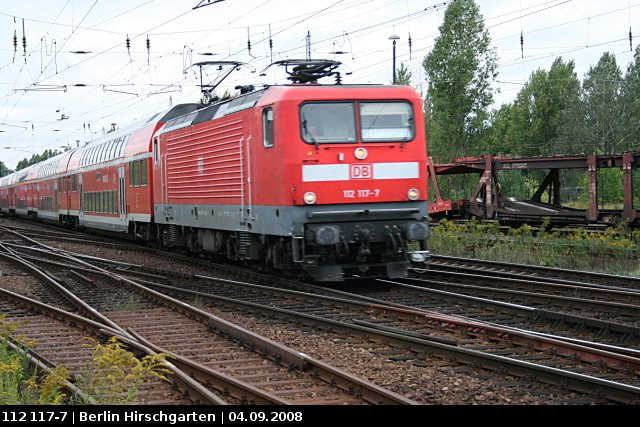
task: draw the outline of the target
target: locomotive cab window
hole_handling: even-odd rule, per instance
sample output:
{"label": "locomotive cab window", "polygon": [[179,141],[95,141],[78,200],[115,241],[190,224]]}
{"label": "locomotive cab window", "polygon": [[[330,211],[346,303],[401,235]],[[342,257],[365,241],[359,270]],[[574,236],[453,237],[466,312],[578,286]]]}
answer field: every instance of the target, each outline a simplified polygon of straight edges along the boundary
{"label": "locomotive cab window", "polygon": [[266,108],[263,112],[263,143],[264,147],[269,148],[274,146],[274,117],[272,108]]}
{"label": "locomotive cab window", "polygon": [[302,105],[300,109],[300,125],[303,140],[307,143],[312,144],[335,143],[351,143],[356,142],[356,123],[353,102],[309,102]]}
{"label": "locomotive cab window", "polygon": [[415,134],[414,122],[412,108],[410,104],[406,102],[361,102],[359,106],[361,130],[363,142],[389,142],[402,141],[404,142],[412,140]]}
{"label": "locomotive cab window", "polygon": [[300,110],[300,125],[302,138],[306,143],[313,144],[368,142],[407,142],[413,139],[415,135],[415,125],[412,104],[402,101],[363,101],[361,102],[310,102],[303,104]]}

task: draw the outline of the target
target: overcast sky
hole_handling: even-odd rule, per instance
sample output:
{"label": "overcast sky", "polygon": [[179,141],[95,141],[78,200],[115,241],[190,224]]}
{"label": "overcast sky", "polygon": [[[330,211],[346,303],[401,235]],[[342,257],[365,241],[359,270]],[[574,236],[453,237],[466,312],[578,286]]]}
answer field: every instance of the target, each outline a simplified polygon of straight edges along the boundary
{"label": "overcast sky", "polygon": [[[273,61],[306,57],[306,35],[310,34],[312,58],[325,58],[343,61],[344,83],[390,83],[392,79],[392,34],[400,37],[395,48],[398,66],[402,62],[412,71],[414,87],[424,86],[423,59],[432,47],[446,8],[443,1],[401,0],[226,0],[193,10],[195,6],[208,0],[0,0],[0,160],[12,169],[21,158],[50,149],[79,144],[98,137],[115,122],[120,127],[181,102],[196,102],[200,97],[199,80],[194,63],[213,60],[242,61],[251,66],[235,72],[217,89],[219,94],[240,84],[263,84],[286,83],[285,74],[270,68],[263,77],[259,73]],[[535,69],[547,69],[557,56],[574,61],[580,79],[606,50],[615,54],[623,73],[633,57],[629,44],[629,29],[632,33],[634,50],[640,37],[640,0],[477,0],[499,57],[496,106],[510,102]],[[215,78],[219,71],[207,69],[204,77]],[[13,46],[14,33],[17,37],[17,48]],[[22,42],[26,36],[26,54]]]}

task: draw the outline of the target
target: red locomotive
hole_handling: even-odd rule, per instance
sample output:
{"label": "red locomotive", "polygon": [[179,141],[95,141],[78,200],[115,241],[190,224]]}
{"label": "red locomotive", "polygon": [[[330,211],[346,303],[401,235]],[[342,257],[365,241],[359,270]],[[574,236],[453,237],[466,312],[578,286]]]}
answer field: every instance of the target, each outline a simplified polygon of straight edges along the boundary
{"label": "red locomotive", "polygon": [[225,258],[250,263],[265,269],[305,272],[317,281],[339,281],[351,277],[405,277],[411,262],[426,262],[428,255],[426,148],[421,98],[408,86],[319,85],[307,64],[296,61],[290,84],[249,91],[235,98],[206,105],[184,104],[126,130],[110,133],[89,144],[10,175],[0,180],[0,208],[4,212],[87,228],[125,233],[136,239],[155,243],[164,248],[186,248],[192,252],[212,253]]}

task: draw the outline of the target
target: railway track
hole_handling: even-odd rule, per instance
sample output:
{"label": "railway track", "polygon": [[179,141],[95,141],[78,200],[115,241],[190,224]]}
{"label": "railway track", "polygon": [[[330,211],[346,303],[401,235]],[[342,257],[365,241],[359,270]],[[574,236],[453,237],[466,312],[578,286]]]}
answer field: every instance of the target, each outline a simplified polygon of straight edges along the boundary
{"label": "railway track", "polygon": [[[189,376],[174,366],[167,366],[169,382],[156,378],[147,381],[139,387],[132,383],[128,386],[136,393],[125,400],[119,400],[119,396],[106,396],[97,401],[94,394],[89,394],[83,390],[83,385],[94,375],[93,354],[96,343],[103,342],[112,337],[124,338],[120,336],[120,331],[114,330],[105,325],[1,288],[0,314],[9,322],[15,322],[18,326],[14,334],[23,338],[19,341],[14,341],[14,346],[27,356],[32,364],[40,369],[51,369],[64,365],[68,370],[70,377],[66,385],[68,403],[86,403],[91,404],[111,402],[132,402],[151,405],[168,404],[207,404],[218,403],[219,399],[194,382]],[[130,343],[129,349],[139,354],[156,354],[136,343]],[[19,343],[23,341],[30,341],[29,348]]]}
{"label": "railway track", "polygon": [[[633,325],[618,323],[606,318],[601,319],[586,317],[583,313],[569,314],[558,311],[552,311],[515,304],[506,303],[462,294],[408,285],[396,282],[388,285],[381,281],[377,285],[371,286],[370,282],[358,287],[353,283],[349,284],[354,291],[363,295],[349,294],[348,298],[369,301],[364,295],[369,295],[374,303],[397,305],[470,318],[474,320],[549,334],[560,335],[612,345],[637,348],[640,343],[640,330]],[[114,262],[109,260],[83,256],[78,254],[77,256],[117,273],[128,274],[138,278],[158,281],[164,283],[179,281],[197,281],[196,276],[167,270],[160,270],[135,264]],[[242,270],[240,276],[245,277],[257,284],[268,286],[279,287],[311,293],[342,296],[341,291],[268,276]],[[233,270],[227,266],[225,270]]]}
{"label": "railway track", "polygon": [[[616,324],[626,325],[635,328],[640,327],[640,293],[627,291],[607,291],[582,287],[566,288],[566,285],[552,284],[530,280],[490,277],[480,277],[473,275],[460,275],[459,273],[441,274],[434,274],[434,278],[419,279],[415,278],[400,280],[396,282],[420,287],[467,295],[487,299],[532,307],[548,311],[560,312],[570,315],[595,319]],[[595,296],[599,299],[589,298]]]}
{"label": "railway track", "polygon": [[[640,392],[640,359],[573,344],[564,343],[547,337],[533,336],[523,332],[458,320],[439,314],[403,309],[395,309],[388,306],[356,302],[346,299],[330,298],[251,286],[237,283],[238,287],[234,292],[230,290],[229,281],[209,279],[209,285],[198,284],[179,287],[156,284],[146,281],[147,286],[186,298],[190,295],[197,304],[207,300],[213,305],[226,304],[235,308],[281,316],[292,321],[316,324],[320,327],[329,327],[358,336],[367,336],[413,350],[421,354],[434,354],[467,362],[474,358],[473,363],[489,368],[497,355],[503,369],[514,374],[522,369],[536,371],[534,376],[538,376],[549,367],[560,368],[554,373],[568,382],[576,379],[573,374],[596,377],[608,382],[632,385],[626,391]],[[253,287],[254,293],[248,293],[247,287]],[[594,389],[601,389],[603,384],[599,383]],[[635,401],[638,397],[633,397],[626,402]],[[574,384],[575,389],[586,390]]]}
{"label": "railway track", "polygon": [[508,263],[493,261],[435,255],[431,255],[430,264],[432,268],[441,271],[468,273],[493,277],[534,278],[539,281],[585,286],[590,285],[607,289],[614,289],[619,288],[640,291],[640,278],[582,271]]}
{"label": "railway track", "polygon": [[[633,278],[585,273],[581,277],[580,272],[552,269],[554,275],[547,275],[544,268],[478,261],[463,259],[444,257],[444,261],[440,260],[430,267],[428,273],[417,275],[399,282],[409,285],[413,285],[446,295],[461,294],[471,297],[494,300],[537,308],[543,313],[558,313],[552,317],[564,316],[558,323],[573,323],[577,332],[587,329],[606,337],[614,330],[621,340],[621,345],[636,345],[640,323],[640,288],[636,288],[638,280]],[[604,277],[608,284],[596,283],[599,277]]]}
{"label": "railway track", "polygon": [[[522,292],[523,299],[529,298],[527,292],[536,294],[572,298],[577,302],[585,300],[604,302],[603,307],[612,302],[612,307],[623,312],[626,306],[640,306],[640,289],[624,288],[609,286],[598,286],[593,284],[574,281],[574,283],[558,282],[545,278],[541,279],[537,276],[529,277],[514,277],[494,275],[489,276],[479,273],[452,271],[445,269],[441,270],[435,267],[429,269],[427,276],[420,277],[416,276],[411,278],[410,282],[439,283],[446,282],[452,285],[467,285],[470,290],[474,286],[497,291],[503,289]],[[599,311],[607,311],[601,307]]]}
{"label": "railway track", "polygon": [[[407,337],[411,337],[418,340],[429,341],[429,350],[420,349],[425,354],[433,354],[433,344],[455,347],[465,347],[459,344],[462,340],[457,335],[462,331],[462,335],[466,338],[468,348],[463,348],[465,351],[471,349],[472,352],[477,352],[491,354],[492,351],[494,356],[498,356],[503,357],[505,353],[513,353],[513,360],[519,361],[528,360],[544,360],[548,365],[553,367],[560,366],[567,369],[559,369],[566,371],[573,369],[575,374],[582,375],[586,377],[591,377],[585,382],[589,383],[592,379],[596,379],[597,386],[592,385],[587,387],[583,383],[586,378],[579,378],[570,374],[571,379],[567,380],[566,378],[562,380],[570,389],[583,391],[588,390],[592,392],[600,393],[608,399],[615,401],[626,402],[634,401],[638,398],[633,396],[639,383],[636,377],[639,371],[632,367],[636,362],[632,356],[614,355],[606,361],[607,357],[603,357],[604,353],[600,350],[595,351],[585,346],[583,348],[573,347],[573,353],[569,354],[566,348],[572,347],[566,343],[556,343],[552,345],[554,349],[550,351],[548,346],[542,353],[535,354],[529,350],[536,347],[545,348],[545,345],[540,345],[539,337],[532,340],[529,336],[528,340],[520,341],[513,346],[513,336],[518,334],[513,329],[508,332],[502,331],[498,333],[498,329],[487,328],[486,326],[479,323],[474,324],[467,319],[457,323],[451,319],[441,314],[429,320],[433,322],[436,318],[439,323],[445,322],[448,325],[459,325],[441,335],[442,331],[435,328],[438,333],[433,333],[433,327],[431,332],[431,336],[423,330],[419,330],[426,322],[417,322],[419,326],[413,326],[413,330],[409,330],[407,318],[427,318],[423,309],[419,314],[406,312],[401,316],[394,315],[394,322],[401,319],[405,326],[400,327],[399,325],[390,323],[389,318],[393,317],[389,315],[390,309],[382,307],[372,308],[371,302],[368,303],[368,311],[373,313],[379,318],[372,322],[371,319],[362,319],[362,313],[356,315],[349,321],[344,321],[345,314],[336,314],[336,312],[329,314],[332,310],[327,310],[327,302],[325,301],[321,310],[325,310],[325,326],[328,317],[336,317],[341,318],[337,321],[346,324],[351,323],[352,325],[357,324],[361,327],[368,328],[367,333],[374,331],[378,333],[404,335],[401,341]],[[146,285],[155,287],[158,289],[165,287],[164,291],[187,298],[185,293],[194,292],[194,290],[185,289],[186,285],[181,289],[172,288],[168,289],[162,284],[170,280],[175,283],[182,275],[173,272],[169,272],[165,276],[162,271],[145,269],[139,266],[126,265],[122,263],[109,266],[107,260],[92,260],[110,269],[117,270],[119,274],[127,274],[136,280],[141,282],[144,281]],[[237,304],[254,305],[250,310],[255,310],[257,306],[262,306],[264,310],[283,310],[283,307],[277,307],[278,304],[265,300],[264,289],[260,290],[262,301],[258,303],[249,301],[235,302],[240,299],[220,295],[220,289],[224,287],[219,283],[212,287],[217,291],[218,295],[214,295],[212,289],[207,289],[205,293],[201,285],[196,296],[192,295],[196,303],[201,303],[200,299],[214,299],[219,305],[222,300],[224,304],[230,304],[230,301],[235,300],[232,304]],[[298,301],[293,304],[294,300],[299,297],[292,298],[291,296],[283,297],[282,293],[278,293],[274,298],[278,301],[300,306],[305,308],[298,310],[298,315],[307,310],[315,311],[314,310],[308,300],[302,299],[303,302]],[[516,362],[517,368],[510,366],[506,371],[512,374],[526,377],[531,376],[540,377],[541,373],[533,374],[529,373],[525,374],[523,372],[530,368],[525,369]],[[485,366],[489,369],[497,369],[503,372],[503,368],[488,367],[492,364],[485,362],[480,362],[476,361],[470,362],[467,360],[462,363],[469,363],[473,365]],[[483,342],[479,341],[473,343],[470,337],[475,334],[485,338],[489,337],[488,341]],[[447,354],[446,358],[456,358],[449,353],[441,348],[435,353],[442,354]],[[614,391],[607,389],[617,382],[615,387],[620,386],[626,391]],[[596,365],[603,365],[599,367],[588,366],[597,359],[592,358],[593,354],[599,354]],[[550,379],[553,375],[547,370],[543,377],[545,377],[545,381],[551,381]],[[468,353],[463,357],[459,355],[457,357],[463,360],[470,357]],[[380,301],[380,305],[389,304],[398,304],[391,302]],[[356,295],[352,295],[351,298],[356,300],[363,297]],[[539,370],[541,365],[544,372],[544,363],[537,363]],[[604,371],[596,372],[597,368],[604,368]],[[185,275],[185,277],[193,279],[193,275]],[[307,286],[299,283],[295,286],[302,287]],[[285,309],[296,313],[295,309],[289,310],[291,307]],[[625,389],[624,381],[626,381],[628,387]],[[362,330],[354,334],[363,334]],[[558,348],[563,348],[565,345],[564,349],[558,352]],[[162,283],[152,283],[155,280]],[[615,363],[613,359],[619,359]],[[590,372],[586,376],[584,372]],[[274,292],[272,289],[267,292]],[[518,347],[520,350],[513,350]],[[602,392],[605,388],[608,391]],[[204,278],[197,279],[210,280]],[[390,340],[387,335],[386,340]],[[523,341],[528,341],[524,345]],[[549,374],[549,378],[544,376]],[[415,342],[411,345],[416,346]],[[380,313],[386,313],[381,316]],[[308,319],[302,322],[308,322]],[[600,380],[605,383],[599,383]],[[509,341],[508,345],[504,344]],[[316,306],[315,310],[319,310]],[[316,316],[321,318],[324,316]],[[408,345],[405,341],[404,345]],[[137,338],[143,341],[142,338]],[[486,331],[493,331],[490,333]],[[532,344],[536,342],[539,344]],[[501,366],[505,361],[503,360]]]}
{"label": "railway track", "polygon": [[[513,375],[529,375],[548,381],[562,379],[571,390],[599,392],[608,399],[621,402],[635,402],[640,396],[640,358],[528,334],[518,331],[455,319],[435,313],[396,309],[383,305],[378,306],[346,300],[331,299],[289,291],[277,290],[203,277],[197,278],[211,282],[209,286],[184,284],[182,289],[152,282],[149,278],[168,280],[156,274],[137,271],[134,276],[145,275],[144,284],[185,298],[188,293],[196,300],[200,298],[256,310],[294,317],[296,321],[313,322],[359,335],[374,334],[380,339],[409,348],[424,354],[434,354],[491,369],[500,368]],[[151,341],[171,341],[171,337],[166,338],[167,327],[192,345],[210,341],[205,330],[194,330],[193,324],[182,328],[177,321],[172,320],[172,311],[164,308],[151,309],[145,308],[122,314],[110,313],[110,318],[148,336]],[[161,343],[157,350],[173,355],[176,347]],[[91,289],[95,291],[97,281],[85,278]],[[234,291],[233,298],[229,296],[229,288],[234,286],[242,289]],[[146,317],[142,323],[136,323],[140,316]],[[242,362],[250,365],[250,360],[245,357]],[[183,288],[196,286],[198,291]],[[250,296],[249,287],[254,289],[254,295]],[[109,283],[106,288],[112,289],[115,284]],[[229,348],[223,347],[223,352],[230,352]],[[117,300],[127,299],[122,294]],[[194,354],[187,355],[191,358],[198,357]],[[226,292],[227,296],[219,295]]]}
{"label": "railway track", "polygon": [[268,340],[181,302],[144,288],[129,280],[107,273],[100,274],[92,272],[88,264],[86,274],[78,273],[72,266],[66,272],[59,268],[55,274],[59,281],[82,301],[88,301],[95,310],[135,340],[156,351],[167,355],[168,360],[211,386],[223,395],[228,393],[231,403],[308,404],[391,404],[411,404],[415,402],[383,389],[333,367]]}

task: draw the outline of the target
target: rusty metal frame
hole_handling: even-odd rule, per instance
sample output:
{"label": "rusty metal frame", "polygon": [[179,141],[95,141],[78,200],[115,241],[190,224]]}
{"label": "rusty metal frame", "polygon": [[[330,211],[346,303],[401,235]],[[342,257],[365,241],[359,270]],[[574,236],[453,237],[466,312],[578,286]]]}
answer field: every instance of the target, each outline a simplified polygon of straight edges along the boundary
{"label": "rusty metal frame", "polygon": [[[482,219],[503,219],[519,221],[542,222],[543,217],[549,217],[552,222],[575,223],[611,223],[617,218],[629,223],[638,222],[640,216],[633,203],[633,182],[634,172],[640,161],[640,152],[627,152],[622,154],[520,158],[511,158],[487,155],[476,158],[459,158],[448,164],[434,164],[430,158],[428,164],[428,173],[438,201],[431,203],[429,211],[431,215],[448,214],[459,206],[466,206],[466,212],[454,212],[460,215],[472,215]],[[529,201],[520,201],[517,206],[506,198],[499,181],[499,170],[533,170],[549,168],[549,172]],[[582,210],[563,207],[560,195],[560,173],[561,169],[586,169],[589,180],[588,189],[589,199],[587,208]],[[598,204],[598,170],[613,167],[623,168],[623,187],[624,197],[622,211],[599,209]],[[463,174],[478,173],[480,177],[468,200],[457,202],[443,199],[438,180],[439,175]],[[549,199],[546,203],[542,201],[542,196],[549,190]],[[543,215],[538,208],[545,209]]]}

